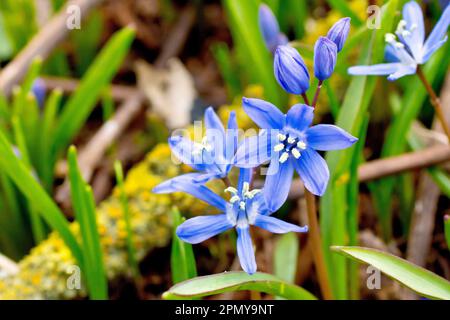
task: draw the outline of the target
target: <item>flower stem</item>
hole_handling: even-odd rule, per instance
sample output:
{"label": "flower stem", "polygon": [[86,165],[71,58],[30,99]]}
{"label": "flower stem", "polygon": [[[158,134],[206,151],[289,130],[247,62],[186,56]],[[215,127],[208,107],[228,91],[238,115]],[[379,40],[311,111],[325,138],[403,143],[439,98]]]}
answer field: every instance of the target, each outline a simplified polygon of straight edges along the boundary
{"label": "flower stem", "polygon": [[307,93],[304,93],[301,95],[305,103],[305,104],[310,105],[309,100],[306,94]]}
{"label": "flower stem", "polygon": [[318,100],[320,92],[322,87],[323,81],[321,80],[319,80],[318,84],[313,101],[311,106],[314,108],[316,107]]}
{"label": "flower stem", "polygon": [[450,142],[450,129],[443,112],[443,108],[442,108],[440,100],[436,94],[432,87],[428,81],[420,66],[418,66],[417,69],[417,74],[420,79],[424,85],[430,97],[430,100],[435,110],[437,116],[445,133],[447,136],[448,142]]}
{"label": "flower stem", "polygon": [[311,193],[305,188],[305,195],[307,208],[308,222],[310,240],[312,245],[312,252],[318,278],[319,285],[321,289],[322,294],[325,300],[332,300],[333,296],[325,263],[323,252],[322,242],[320,234],[319,225],[317,218],[316,209],[315,196]]}
{"label": "flower stem", "polygon": [[227,177],[223,177],[222,180],[227,187],[230,187],[231,185],[231,183],[228,177],[226,176]]}

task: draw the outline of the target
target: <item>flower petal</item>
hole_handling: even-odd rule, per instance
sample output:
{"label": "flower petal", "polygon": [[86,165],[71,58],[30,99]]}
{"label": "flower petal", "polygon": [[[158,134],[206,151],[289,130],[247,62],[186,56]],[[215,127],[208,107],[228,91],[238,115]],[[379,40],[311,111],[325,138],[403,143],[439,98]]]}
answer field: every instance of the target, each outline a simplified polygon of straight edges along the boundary
{"label": "flower petal", "polygon": [[291,128],[297,131],[302,132],[308,128],[311,124],[313,120],[314,114],[314,108],[311,107],[305,104],[296,104],[290,108],[287,114],[286,118],[286,122],[287,127]]}
{"label": "flower petal", "polygon": [[216,154],[214,155],[218,160],[225,155],[225,147],[226,149],[225,141],[226,143],[225,136],[225,130],[222,123],[220,119],[212,107],[208,107],[205,112],[204,118],[206,130],[206,134],[208,141],[214,148]]}
{"label": "flower petal", "polygon": [[314,126],[308,129],[306,133],[307,137],[307,145],[312,148],[321,151],[338,150],[347,148],[354,144],[358,139],[354,137],[342,129],[333,125],[329,125],[323,124]]}
{"label": "flower petal", "polygon": [[253,248],[253,244],[250,235],[248,226],[244,227],[240,227],[236,228],[238,233],[237,242],[237,251],[239,259],[242,269],[250,275],[256,272],[257,267],[256,264],[255,256]]}
{"label": "flower petal", "polygon": [[175,186],[177,181],[185,182],[194,181],[201,178],[204,174],[205,173],[199,173],[195,172],[197,173],[190,173],[178,176],[171,179],[165,181],[159,184],[155,187],[152,190],[153,193],[158,194],[167,194],[175,192],[176,192],[180,191],[173,186]]}
{"label": "flower petal", "polygon": [[236,118],[236,114],[233,110],[229,116],[229,117],[226,134],[226,145],[225,158],[229,160],[233,159],[235,155],[238,145],[239,132]]}
{"label": "flower petal", "polygon": [[155,193],[162,194],[176,192],[184,192],[189,194],[217,208],[222,211],[226,211],[226,201],[218,195],[205,186],[194,181],[197,178],[201,176],[198,172],[193,174],[188,174],[174,178],[163,183],[154,188],[153,191]]}
{"label": "flower petal", "polygon": [[450,23],[450,5],[447,5],[442,15],[430,34],[425,43],[424,47],[424,62],[429,59],[430,55],[434,52],[443,44],[442,41],[447,38],[445,36]]}
{"label": "flower petal", "polygon": [[234,225],[230,222],[225,214],[218,214],[220,215],[202,216],[196,217],[189,219],[183,223],[177,228],[176,233],[179,238],[183,241],[188,243],[195,244],[202,242],[208,239],[233,227]]}
{"label": "flower petal", "polygon": [[264,215],[257,215],[254,224],[255,225],[276,234],[282,234],[290,232],[308,232],[308,226],[301,227],[281,220],[270,216]]}
{"label": "flower petal", "polygon": [[263,190],[267,206],[270,212],[274,212],[278,210],[284,203],[287,199],[290,188],[292,182],[293,174],[293,170],[294,170],[291,159],[290,159],[284,163],[280,163],[278,159],[273,159],[270,164],[267,175]]}
{"label": "flower petal", "polygon": [[390,75],[389,75],[387,79],[390,81],[394,81],[404,76],[408,75],[415,74],[417,69],[417,65],[402,65],[396,72]]}
{"label": "flower petal", "polygon": [[329,178],[329,170],[327,164],[324,159],[320,156],[318,152],[310,148],[308,148],[302,152],[300,159],[294,162],[294,166],[301,178],[304,183],[306,188],[312,193],[318,196],[322,196],[325,193]]}
{"label": "flower petal", "polygon": [[238,184],[238,189],[239,195],[242,191],[244,183],[248,183],[250,186],[253,174],[253,169],[249,168],[241,168],[240,170]]}
{"label": "flower petal", "polygon": [[194,142],[190,140],[185,137],[179,136],[173,136],[169,138],[168,143],[172,151],[176,158],[177,158],[185,164],[190,166],[194,169],[198,171],[205,171],[208,167],[208,162],[202,153],[198,154],[194,153],[195,147]]}
{"label": "flower petal", "polygon": [[403,18],[406,22],[406,28],[409,34],[404,36],[401,34],[397,34],[410,49],[414,57],[417,62],[421,63],[422,58],[423,54],[422,48],[424,43],[425,37],[424,21],[423,16],[422,10],[418,3],[414,1],[410,1],[404,5],[403,10]]}
{"label": "flower petal", "polygon": [[383,64],[379,64],[367,66],[356,66],[350,67],[347,72],[351,75],[388,75],[394,73],[400,68],[402,64],[400,63],[385,63]]}
{"label": "flower petal", "polygon": [[245,111],[248,115],[260,128],[265,129],[280,129],[284,126],[285,122],[285,116],[277,107],[270,103],[263,100],[247,98],[243,97],[243,106]]}
{"label": "flower petal", "polygon": [[272,141],[273,137],[266,131],[263,131],[261,134],[244,139],[238,148],[234,160],[235,166],[242,168],[254,168],[270,160],[272,153]]}

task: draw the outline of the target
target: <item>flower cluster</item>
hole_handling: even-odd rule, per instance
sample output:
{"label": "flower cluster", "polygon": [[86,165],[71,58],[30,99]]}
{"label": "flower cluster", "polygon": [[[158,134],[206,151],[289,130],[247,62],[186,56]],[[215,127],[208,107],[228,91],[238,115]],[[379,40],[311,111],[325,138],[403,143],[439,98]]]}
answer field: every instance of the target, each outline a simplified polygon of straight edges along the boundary
{"label": "flower cluster", "polygon": [[427,62],[431,57],[447,40],[446,32],[450,23],[450,5],[447,6],[438,22],[425,42],[425,31],[423,14],[419,5],[414,1],[410,1],[403,6],[403,18],[398,25],[395,34],[389,33],[385,34],[385,40],[387,44],[385,51],[385,57],[389,63],[380,64],[369,66],[356,66],[349,68],[348,72],[352,75],[388,75],[388,80],[393,81],[407,75],[416,74],[417,66]]}
{"label": "flower cluster", "polygon": [[[267,6],[262,5],[259,12],[260,26],[267,48],[274,53],[274,75],[284,90],[292,94],[303,95],[306,104],[296,104],[285,114],[272,104],[263,100],[243,98],[243,108],[247,115],[262,129],[259,134],[248,137],[239,141],[240,136],[234,111],[230,115],[226,130],[212,108],[206,110],[204,118],[206,133],[203,137],[191,140],[181,135],[172,136],[168,141],[174,155],[185,164],[190,166],[196,171],[167,180],[155,187],[152,192],[164,194],[182,191],[195,197],[218,209],[220,214],[194,217],[186,221],[177,228],[177,236],[185,242],[197,244],[227,230],[235,228],[237,232],[237,252],[242,269],[252,275],[257,269],[249,227],[256,226],[274,233],[304,232],[308,230],[307,226],[301,227],[280,220],[272,216],[284,203],[287,199],[295,169],[303,181],[306,188],[312,193],[320,196],[324,194],[329,178],[329,172],[326,162],[318,152],[348,148],[358,140],[343,130],[333,125],[324,124],[312,126],[314,115],[315,100],[310,106],[305,94],[310,86],[310,76],[307,68],[298,51],[287,44],[287,40],[280,32],[278,24],[273,14]],[[345,18],[338,21],[329,31],[326,37],[320,37],[316,42],[314,58],[314,75],[319,80],[318,95],[322,82],[330,77],[334,70],[338,53],[342,48],[349,32],[350,18]],[[252,189],[256,168],[264,166],[269,163],[263,189]],[[225,199],[207,187],[205,183],[213,179],[221,179],[224,183],[224,191],[230,195]],[[233,167],[239,168],[239,177],[236,187],[232,185],[228,176]]]}

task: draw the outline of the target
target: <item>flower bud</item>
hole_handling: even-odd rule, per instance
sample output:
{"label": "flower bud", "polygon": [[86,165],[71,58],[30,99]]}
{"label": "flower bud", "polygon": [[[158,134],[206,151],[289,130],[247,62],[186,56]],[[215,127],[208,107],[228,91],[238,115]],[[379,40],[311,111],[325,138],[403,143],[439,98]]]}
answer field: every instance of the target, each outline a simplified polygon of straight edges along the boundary
{"label": "flower bud", "polygon": [[274,52],[279,45],[283,45],[288,43],[288,39],[284,34],[280,32],[279,25],[273,13],[267,5],[263,4],[259,8],[259,27],[264,38],[265,44],[269,51]]}
{"label": "flower bud", "polygon": [[315,76],[318,80],[323,81],[327,79],[331,76],[334,71],[336,63],[337,55],[337,48],[336,44],[332,41],[325,37],[320,37],[317,41],[315,45],[314,54],[314,72]]}
{"label": "flower bud", "polygon": [[341,51],[348,36],[350,27],[350,18],[346,17],[341,19],[334,24],[332,28],[328,31],[327,38],[329,39],[335,43],[337,47],[337,52]]}
{"label": "flower bud", "polygon": [[301,56],[297,50],[287,45],[277,47],[274,62],[274,70],[275,76],[278,82],[283,88],[283,89],[289,93],[299,95],[304,93],[308,90],[310,83],[310,77],[306,66]]}
{"label": "flower bud", "polygon": [[34,95],[38,103],[39,107],[43,107],[45,99],[46,94],[46,90],[45,85],[43,80],[39,78],[35,79],[32,85],[31,91]]}

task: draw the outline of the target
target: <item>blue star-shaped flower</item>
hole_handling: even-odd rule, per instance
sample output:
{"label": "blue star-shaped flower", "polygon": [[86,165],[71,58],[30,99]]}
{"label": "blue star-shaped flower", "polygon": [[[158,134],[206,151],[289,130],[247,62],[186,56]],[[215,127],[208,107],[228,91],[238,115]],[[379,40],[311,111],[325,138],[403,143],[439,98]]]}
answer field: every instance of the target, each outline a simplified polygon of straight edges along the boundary
{"label": "blue star-shaped flower", "polygon": [[174,155],[184,163],[190,166],[199,172],[183,175],[164,182],[155,188],[155,192],[174,192],[173,184],[177,184],[179,180],[184,181],[186,178],[197,183],[204,183],[212,179],[228,177],[227,176],[233,165],[233,160],[238,144],[238,135],[236,117],[235,113],[231,111],[228,123],[227,130],[225,130],[219,118],[211,106],[205,112],[204,119],[206,130],[206,134],[203,138],[201,143],[195,142],[182,136],[173,136],[169,138],[169,145]]}
{"label": "blue star-shaped flower", "polygon": [[261,190],[258,189],[250,190],[250,185],[252,173],[252,169],[241,169],[237,188],[229,187],[224,191],[231,193],[231,198],[227,201],[215,193],[205,186],[194,182],[185,176],[174,184],[175,191],[182,191],[192,195],[219,209],[222,213],[221,214],[206,216],[200,216],[189,219],[179,226],[176,231],[177,236],[182,240],[192,244],[196,244],[204,241],[218,234],[226,231],[232,228],[236,229],[238,235],[237,240],[237,253],[243,270],[249,274],[255,273],[257,268],[255,258],[252,241],[250,235],[249,229],[251,225],[257,226],[274,233],[280,234],[290,232],[307,232],[307,227],[301,227],[291,224],[270,216],[275,210],[270,210],[267,205],[267,200],[272,197],[272,190],[265,187]]}
{"label": "blue star-shaped flower", "polygon": [[386,58],[391,63],[386,63],[369,66],[355,66],[348,69],[349,74],[354,75],[389,75],[388,80],[393,81],[406,75],[415,74],[418,66],[427,62],[430,58],[447,40],[446,32],[450,23],[450,5],[447,6],[443,14],[426,41],[423,15],[420,6],[414,1],[410,1],[403,6],[403,19],[399,23],[395,35],[390,33],[385,35],[385,39],[387,43],[385,54]]}
{"label": "blue star-shaped flower", "polygon": [[260,135],[251,137],[243,141],[237,151],[235,161],[237,167],[252,168],[265,162],[270,161],[265,187],[272,195],[267,202],[269,209],[278,208],[287,198],[292,180],[294,169],[298,172],[307,189],[314,194],[320,196],[324,194],[329,178],[329,170],[325,161],[316,150],[325,151],[343,149],[348,147],[355,143],[358,139],[336,126],[323,124],[310,127],[313,120],[314,109],[304,104],[298,104],[293,106],[286,115],[272,104],[262,100],[243,98],[243,105],[246,112],[260,128],[265,129]]}

